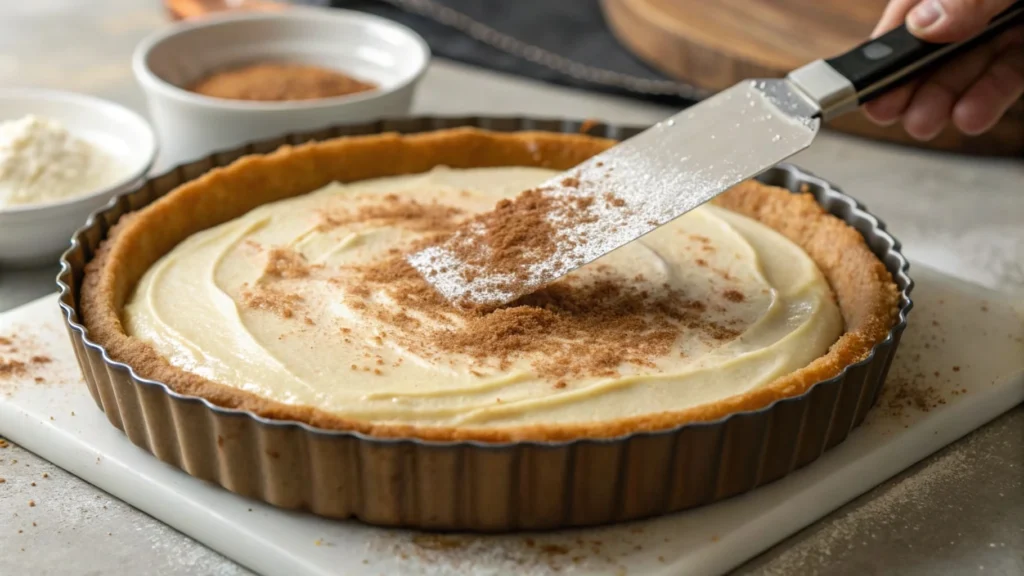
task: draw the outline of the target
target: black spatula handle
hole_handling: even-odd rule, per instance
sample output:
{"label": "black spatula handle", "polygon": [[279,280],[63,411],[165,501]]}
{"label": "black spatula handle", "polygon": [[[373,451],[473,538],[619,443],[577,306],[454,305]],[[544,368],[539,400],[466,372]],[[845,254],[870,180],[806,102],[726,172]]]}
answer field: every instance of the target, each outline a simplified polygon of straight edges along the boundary
{"label": "black spatula handle", "polygon": [[863,104],[914,78],[919,74],[991,38],[1015,24],[1024,23],[1024,0],[1018,0],[1007,9],[991,20],[987,28],[975,37],[958,43],[940,44],[925,42],[914,36],[905,26],[901,26],[844,54],[825,60],[829,65],[851,82],[856,91],[858,104]]}

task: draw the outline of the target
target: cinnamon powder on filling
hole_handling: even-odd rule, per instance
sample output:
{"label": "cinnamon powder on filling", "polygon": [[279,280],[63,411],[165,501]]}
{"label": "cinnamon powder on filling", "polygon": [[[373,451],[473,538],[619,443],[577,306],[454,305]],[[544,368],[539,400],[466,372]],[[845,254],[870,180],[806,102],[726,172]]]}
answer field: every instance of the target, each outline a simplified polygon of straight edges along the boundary
{"label": "cinnamon powder on filling", "polygon": [[273,248],[268,255],[268,261],[264,271],[265,276],[281,278],[302,278],[309,275],[310,267],[303,255],[297,251],[285,248]]}
{"label": "cinnamon powder on filling", "polygon": [[[564,388],[570,377],[606,377],[618,375],[624,365],[651,368],[684,336],[722,342],[740,335],[732,324],[715,321],[708,316],[708,306],[667,285],[653,285],[642,278],[624,277],[611,267],[598,263],[496,309],[451,306],[406,260],[407,255],[443,240],[463,219],[461,210],[435,203],[423,203],[387,195],[380,203],[321,214],[323,228],[370,221],[404,227],[428,234],[410,245],[391,249],[381,260],[365,265],[350,265],[332,272],[328,280],[346,292],[348,305],[382,324],[389,338],[414,353],[437,362],[452,354],[468,356],[474,365],[505,369],[525,357],[535,372]],[[491,271],[517,273],[537,257],[550,256],[555,248],[555,231],[547,219],[550,210],[570,208],[584,219],[593,197],[549,197],[537,188],[499,203],[494,211],[471,218],[491,253],[487,256],[471,251],[459,256]],[[285,318],[292,318],[304,299],[275,286],[279,279],[300,277],[308,273],[300,256],[280,247],[270,252],[274,273],[254,290],[243,292],[243,305],[273,312]],[[373,297],[383,292],[389,299]]]}
{"label": "cinnamon powder on filling", "polygon": [[[435,291],[404,258],[400,252],[378,263],[354,268],[346,276],[350,293],[357,297],[383,290],[394,303],[380,304],[362,297],[363,312],[396,330],[388,330],[389,337],[416,354],[436,359],[441,355],[463,354],[478,362],[506,370],[514,361],[526,357],[539,376],[562,382],[563,377],[616,376],[623,364],[652,368],[658,358],[668,353],[681,334],[694,334],[705,339],[724,341],[739,336],[736,330],[706,318],[706,306],[667,286],[645,286],[618,275],[611,268],[586,279],[575,274],[495,310],[454,308]],[[422,322],[417,318],[427,318],[435,322]]]}
{"label": "cinnamon powder on filling", "polygon": [[[354,224],[369,223],[398,226],[412,230],[439,232],[453,229],[464,210],[434,202],[426,203],[400,197],[394,194],[388,194],[382,197],[373,198],[379,203],[321,212],[318,230],[324,232],[336,227]],[[258,284],[242,293],[242,304],[248,308],[272,312],[286,319],[294,317],[304,299],[299,295],[282,289],[276,281],[283,279],[301,279],[309,277],[312,271],[325,268],[322,264],[310,264],[300,252],[288,247],[276,247],[269,250],[263,278]],[[313,320],[307,316],[304,320],[307,325],[313,325]]]}
{"label": "cinnamon powder on filling", "polygon": [[317,230],[325,231],[338,227],[352,224],[373,223],[388,225],[395,225],[414,230],[439,232],[454,228],[457,218],[464,213],[461,209],[436,202],[427,203],[401,197],[395,194],[388,194],[383,197],[384,202],[349,208],[326,210],[320,213],[322,220]]}
{"label": "cinnamon powder on filling", "polygon": [[249,308],[271,312],[283,318],[292,318],[305,300],[300,295],[281,291],[271,286],[262,286],[254,290],[246,290],[242,292],[242,303]]}
{"label": "cinnamon powder on filling", "polygon": [[745,295],[741,292],[737,290],[733,289],[726,289],[722,294],[726,299],[732,302],[739,303],[745,301]]}

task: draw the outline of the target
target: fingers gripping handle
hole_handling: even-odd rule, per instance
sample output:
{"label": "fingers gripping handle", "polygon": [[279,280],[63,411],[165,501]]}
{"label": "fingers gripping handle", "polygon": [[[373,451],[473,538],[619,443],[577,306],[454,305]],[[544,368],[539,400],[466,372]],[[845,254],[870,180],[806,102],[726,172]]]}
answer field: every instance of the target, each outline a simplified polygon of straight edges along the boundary
{"label": "fingers gripping handle", "polygon": [[1019,0],[991,20],[983,32],[965,41],[946,44],[929,43],[918,39],[905,26],[901,26],[879,37],[831,59],[815,61],[791,73],[788,77],[820,105],[823,118],[828,120],[886,93],[949,59],[970,49],[1016,24],[1024,23],[1024,0]]}

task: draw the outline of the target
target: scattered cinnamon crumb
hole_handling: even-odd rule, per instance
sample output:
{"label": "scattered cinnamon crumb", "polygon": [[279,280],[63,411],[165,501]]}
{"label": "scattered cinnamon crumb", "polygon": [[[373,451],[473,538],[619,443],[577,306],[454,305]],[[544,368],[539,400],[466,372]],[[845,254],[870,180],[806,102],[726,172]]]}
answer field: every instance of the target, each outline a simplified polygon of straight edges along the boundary
{"label": "scattered cinnamon crumb", "polygon": [[956,365],[952,367],[953,372],[959,372],[960,370],[960,366],[956,366]]}
{"label": "scattered cinnamon crumb", "polygon": [[36,505],[35,501],[33,500],[29,500],[28,503],[29,507],[35,507]]}
{"label": "scattered cinnamon crumb", "polygon": [[745,301],[745,297],[744,294],[734,289],[728,289],[723,292],[723,296],[729,301],[737,303]]}
{"label": "scattered cinnamon crumb", "polygon": [[605,193],[604,198],[609,207],[623,208],[626,204],[624,200],[610,193]]}
{"label": "scattered cinnamon crumb", "polygon": [[304,256],[300,253],[291,249],[278,247],[269,251],[268,256],[268,260],[264,270],[264,274],[271,277],[292,279],[307,277],[310,272],[310,268]]}
{"label": "scattered cinnamon crumb", "polygon": [[20,376],[24,374],[26,370],[26,363],[16,360],[7,360],[0,358],[0,378],[11,376]]}
{"label": "scattered cinnamon crumb", "polygon": [[249,308],[271,312],[287,319],[293,317],[297,308],[305,301],[299,294],[287,293],[271,286],[263,286],[255,290],[242,292],[242,303]]}
{"label": "scattered cinnamon crumb", "polygon": [[342,208],[321,211],[320,216],[321,220],[317,230],[324,232],[341,226],[369,223],[402,227],[407,229],[425,232],[446,232],[454,229],[464,212],[458,208],[441,204],[435,201],[426,203],[392,194],[388,194],[381,198],[385,201],[371,204],[352,207],[349,202]]}
{"label": "scattered cinnamon crumb", "polygon": [[910,377],[890,377],[886,384],[886,406],[893,416],[903,416],[906,409],[914,409],[927,412],[946,402],[933,386],[924,384],[927,380],[924,374],[918,373]]}

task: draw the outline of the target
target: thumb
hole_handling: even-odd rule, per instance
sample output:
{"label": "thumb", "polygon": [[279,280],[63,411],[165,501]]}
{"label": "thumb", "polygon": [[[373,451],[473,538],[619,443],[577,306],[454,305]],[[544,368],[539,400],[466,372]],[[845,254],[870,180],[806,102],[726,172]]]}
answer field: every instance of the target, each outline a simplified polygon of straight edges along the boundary
{"label": "thumb", "polygon": [[923,40],[938,43],[956,42],[967,39],[981,32],[993,17],[1013,4],[1013,0],[923,0],[907,14],[906,23],[910,31]]}

